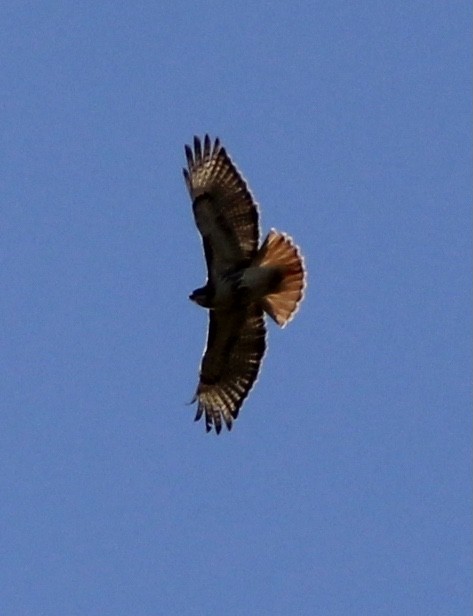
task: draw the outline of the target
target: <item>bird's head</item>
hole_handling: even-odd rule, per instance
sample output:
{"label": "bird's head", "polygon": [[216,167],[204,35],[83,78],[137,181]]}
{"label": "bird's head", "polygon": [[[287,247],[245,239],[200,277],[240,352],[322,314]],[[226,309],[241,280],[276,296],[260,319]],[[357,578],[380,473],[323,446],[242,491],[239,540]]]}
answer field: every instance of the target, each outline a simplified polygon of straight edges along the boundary
{"label": "bird's head", "polygon": [[203,287],[195,290],[189,295],[189,299],[192,301],[205,308],[211,308],[210,300],[208,292],[207,287]]}

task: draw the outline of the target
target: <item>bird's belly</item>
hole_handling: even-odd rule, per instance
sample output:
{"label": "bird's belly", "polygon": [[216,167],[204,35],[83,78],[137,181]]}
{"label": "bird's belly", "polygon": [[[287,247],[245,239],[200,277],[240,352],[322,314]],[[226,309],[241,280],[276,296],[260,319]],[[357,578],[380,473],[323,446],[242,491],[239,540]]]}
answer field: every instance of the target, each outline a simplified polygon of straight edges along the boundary
{"label": "bird's belly", "polygon": [[247,290],[248,297],[252,301],[261,300],[264,296],[277,290],[281,277],[280,273],[278,268],[265,266],[254,266],[246,269],[243,274],[241,282],[241,286]]}
{"label": "bird's belly", "polygon": [[241,307],[259,301],[269,293],[273,292],[277,289],[280,279],[280,275],[277,268],[256,266],[246,268],[221,277],[215,287],[215,292],[212,303],[214,308],[220,308]]}

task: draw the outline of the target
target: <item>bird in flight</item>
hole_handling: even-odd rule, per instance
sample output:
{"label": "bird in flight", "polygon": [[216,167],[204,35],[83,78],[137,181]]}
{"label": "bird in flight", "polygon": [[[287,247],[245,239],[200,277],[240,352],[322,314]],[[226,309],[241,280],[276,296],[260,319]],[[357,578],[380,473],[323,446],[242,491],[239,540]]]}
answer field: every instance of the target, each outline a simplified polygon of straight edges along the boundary
{"label": "bird in flight", "polygon": [[187,169],[183,169],[185,182],[191,198],[196,225],[201,235],[207,268],[207,282],[204,286],[193,291],[188,298],[210,312],[206,348],[201,362],[199,383],[193,401],[197,403],[196,422],[204,415],[207,433],[213,428],[219,435],[223,422],[229,431],[241,407],[257,378],[266,347],[265,313],[283,328],[294,316],[304,295],[306,273],[302,256],[290,237],[272,229],[260,247],[258,207],[244,179],[217,138],[213,143],[206,134],[203,143],[198,137],[194,137],[193,149],[186,144]]}

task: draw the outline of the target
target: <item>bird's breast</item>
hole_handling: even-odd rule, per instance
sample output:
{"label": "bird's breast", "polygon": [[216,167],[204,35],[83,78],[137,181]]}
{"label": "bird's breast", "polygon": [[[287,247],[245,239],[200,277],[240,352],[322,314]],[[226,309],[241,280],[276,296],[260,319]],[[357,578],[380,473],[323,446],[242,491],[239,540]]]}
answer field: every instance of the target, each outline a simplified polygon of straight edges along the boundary
{"label": "bird's breast", "polygon": [[226,275],[219,277],[219,279],[215,281],[215,290],[213,300],[213,304],[215,308],[229,308],[236,305],[238,302],[238,295],[239,281],[241,277],[234,274],[230,275]]}

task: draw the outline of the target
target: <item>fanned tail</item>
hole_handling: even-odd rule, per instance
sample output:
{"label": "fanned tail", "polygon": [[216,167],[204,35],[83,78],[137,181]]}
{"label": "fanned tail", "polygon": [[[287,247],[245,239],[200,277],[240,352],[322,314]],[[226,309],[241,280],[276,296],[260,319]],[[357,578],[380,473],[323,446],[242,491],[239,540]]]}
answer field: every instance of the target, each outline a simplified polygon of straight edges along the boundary
{"label": "fanned tail", "polygon": [[262,301],[262,306],[266,313],[280,326],[284,327],[294,316],[304,295],[305,284],[305,269],[303,260],[298,248],[289,236],[272,229],[269,233],[259,251],[254,263],[260,266],[277,267],[280,271],[282,277],[276,291],[265,296]]}

